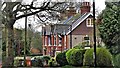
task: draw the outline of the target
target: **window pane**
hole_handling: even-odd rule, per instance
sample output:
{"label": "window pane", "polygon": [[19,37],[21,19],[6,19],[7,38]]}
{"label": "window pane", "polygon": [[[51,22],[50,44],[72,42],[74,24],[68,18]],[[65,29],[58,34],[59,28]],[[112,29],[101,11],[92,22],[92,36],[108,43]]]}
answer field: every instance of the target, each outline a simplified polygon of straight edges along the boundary
{"label": "window pane", "polygon": [[93,19],[91,19],[91,25],[93,25]]}
{"label": "window pane", "polygon": [[88,20],[87,23],[88,21],[87,25],[90,25],[90,19],[88,19]]}

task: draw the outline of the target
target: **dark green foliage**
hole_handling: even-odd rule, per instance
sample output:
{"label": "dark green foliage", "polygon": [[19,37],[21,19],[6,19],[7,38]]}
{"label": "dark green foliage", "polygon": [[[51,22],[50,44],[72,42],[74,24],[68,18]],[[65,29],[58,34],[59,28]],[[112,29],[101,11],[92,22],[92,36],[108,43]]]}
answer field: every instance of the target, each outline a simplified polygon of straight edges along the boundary
{"label": "dark green foliage", "polygon": [[[103,48],[97,48],[97,52],[96,50],[97,54],[96,52],[97,58],[96,56],[97,61],[96,59],[97,63],[97,66],[101,67],[108,66],[112,66],[112,55],[111,54],[107,49]],[[87,66],[94,66],[94,64],[93,53],[94,49],[90,49],[86,51],[84,57],[84,65]]]}
{"label": "dark green foliage", "polygon": [[71,49],[67,51],[66,54],[66,58],[69,64],[72,64],[69,62],[73,62],[69,59],[72,59],[71,54],[72,56],[72,52],[76,49]]}
{"label": "dark green foliage", "polygon": [[15,59],[17,60],[14,60],[14,66],[20,66],[20,64],[19,59]]}
{"label": "dark green foliage", "polygon": [[100,32],[100,37],[101,35],[102,40],[106,45],[108,49],[109,49],[112,54],[116,54],[120,53],[120,42],[119,44],[120,40],[120,22],[119,24],[120,20],[120,2],[114,2],[116,3],[112,2],[106,2],[106,7],[104,11],[103,11],[101,15],[99,15],[100,20],[101,18],[101,22],[98,27],[98,28]]}
{"label": "dark green foliage", "polygon": [[43,62],[45,62],[45,60],[47,65],[48,65],[48,61],[52,58],[50,56],[47,55],[43,56],[42,60],[43,58]]}
{"label": "dark green foliage", "polygon": [[41,67],[43,66],[43,63],[41,59],[36,59],[36,66]]}
{"label": "dark green foliage", "polygon": [[62,52],[64,53],[60,53],[56,56],[56,60],[59,65],[60,63],[60,66],[63,66],[68,64],[66,57],[66,53],[67,51]]}
{"label": "dark green foliage", "polygon": [[76,49],[72,49],[66,53],[66,57],[69,64],[76,66],[82,66],[83,64],[83,55],[85,51],[85,50]]}
{"label": "dark green foliage", "polygon": [[[31,60],[32,62],[32,66],[39,67],[43,67],[45,65],[42,63],[45,63],[43,62],[49,59],[43,57],[46,57],[46,56],[34,56],[33,58],[35,59]],[[47,58],[48,56],[49,57],[48,55]]]}
{"label": "dark green foliage", "polygon": [[33,62],[32,65],[32,66],[39,67],[43,67],[43,61],[42,57],[36,57]]}
{"label": "dark green foliage", "polygon": [[57,66],[57,63],[55,59],[53,58],[51,58],[48,63],[48,64],[50,67],[54,67]]}
{"label": "dark green foliage", "polygon": [[83,65],[87,66],[91,66],[94,65],[93,54],[94,49],[90,49],[86,51],[84,55],[83,64]]}
{"label": "dark green foliage", "polygon": [[104,48],[99,48],[97,51],[97,62],[98,60],[97,65],[100,66],[112,66],[112,56],[110,52]]}
{"label": "dark green foliage", "polygon": [[120,54],[118,54],[114,57],[114,61],[112,62],[114,62],[114,66],[118,68],[120,68]]}
{"label": "dark green foliage", "polygon": [[52,58],[50,56],[46,55],[44,55],[43,58],[45,60],[50,60]]}

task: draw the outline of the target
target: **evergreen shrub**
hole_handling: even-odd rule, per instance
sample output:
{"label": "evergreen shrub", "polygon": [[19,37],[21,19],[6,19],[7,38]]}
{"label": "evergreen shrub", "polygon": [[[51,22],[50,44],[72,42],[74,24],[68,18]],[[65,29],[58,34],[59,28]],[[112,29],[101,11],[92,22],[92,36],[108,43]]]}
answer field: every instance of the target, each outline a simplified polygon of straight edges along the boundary
{"label": "evergreen shrub", "polygon": [[64,53],[58,53],[56,57],[56,60],[59,65],[60,63],[60,66],[64,66],[69,64],[68,63],[66,57],[66,53],[67,51],[62,52]]}
{"label": "evergreen shrub", "polygon": [[66,53],[66,57],[68,62],[70,65],[79,66],[83,66],[83,59],[85,51],[86,50],[76,49],[72,49]]}
{"label": "evergreen shrub", "polygon": [[[107,49],[103,48],[97,48],[96,51],[96,58],[97,66],[100,67],[104,67],[113,66],[112,63],[112,55],[111,54]],[[94,59],[93,58],[94,54],[93,56],[94,50],[95,49],[90,49],[86,51],[84,55],[84,63],[83,61],[84,64],[82,65],[89,66],[94,66]]]}

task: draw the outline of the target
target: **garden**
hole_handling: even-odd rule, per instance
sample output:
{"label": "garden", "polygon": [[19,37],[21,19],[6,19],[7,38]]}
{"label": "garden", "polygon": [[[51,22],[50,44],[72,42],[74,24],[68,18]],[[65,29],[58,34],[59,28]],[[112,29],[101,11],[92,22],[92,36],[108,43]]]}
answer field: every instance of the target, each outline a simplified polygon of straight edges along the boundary
{"label": "garden", "polygon": [[[57,54],[55,57],[51,57],[46,55],[42,56],[30,57],[32,58],[31,63],[31,64],[27,66],[32,67],[59,67],[66,68],[70,67],[68,68],[79,67],[94,67],[94,53],[93,55],[94,49],[92,48],[88,49],[84,49],[81,47],[79,46],[81,45],[78,45],[74,47],[73,48]],[[104,47],[100,47],[96,49],[96,54],[97,58],[96,56],[97,67],[116,67],[116,68],[120,67],[119,62],[120,64],[120,54],[116,55],[112,55],[109,51],[109,50]],[[14,65],[20,67],[20,63],[15,60],[14,63]]]}

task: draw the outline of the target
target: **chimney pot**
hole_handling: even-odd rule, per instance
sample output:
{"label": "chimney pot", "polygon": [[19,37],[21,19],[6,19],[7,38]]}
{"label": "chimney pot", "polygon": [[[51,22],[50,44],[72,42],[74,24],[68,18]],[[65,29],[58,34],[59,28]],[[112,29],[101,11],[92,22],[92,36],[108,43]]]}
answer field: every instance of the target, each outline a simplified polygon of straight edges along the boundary
{"label": "chimney pot", "polygon": [[81,14],[83,14],[87,12],[90,12],[90,2],[82,2],[81,9]]}

